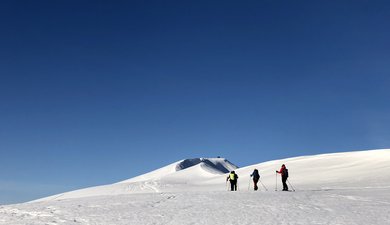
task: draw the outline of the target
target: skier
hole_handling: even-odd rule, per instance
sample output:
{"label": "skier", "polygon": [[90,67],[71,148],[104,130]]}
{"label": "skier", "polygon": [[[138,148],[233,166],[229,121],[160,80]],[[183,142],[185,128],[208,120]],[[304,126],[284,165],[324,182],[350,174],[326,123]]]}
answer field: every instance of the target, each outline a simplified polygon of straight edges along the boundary
{"label": "skier", "polygon": [[254,170],[250,176],[251,177],[253,177],[254,189],[256,192],[258,189],[258,188],[257,184],[259,180],[260,176],[258,171],[259,170],[255,169]]}
{"label": "skier", "polygon": [[231,171],[231,172],[227,178],[227,182],[229,179],[231,186],[231,191],[237,191],[237,185],[238,175],[234,172],[236,171]]}
{"label": "skier", "polygon": [[288,176],[288,170],[284,164],[283,164],[280,170],[275,172],[281,174],[283,186],[283,191],[288,191],[288,187],[286,183]]}

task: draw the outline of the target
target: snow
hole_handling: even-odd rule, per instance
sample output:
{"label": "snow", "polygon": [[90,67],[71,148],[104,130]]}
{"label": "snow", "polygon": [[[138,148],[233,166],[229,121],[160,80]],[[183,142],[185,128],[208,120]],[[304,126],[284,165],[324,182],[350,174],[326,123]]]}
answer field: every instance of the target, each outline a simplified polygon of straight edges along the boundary
{"label": "snow", "polygon": [[[0,206],[0,224],[30,224],[102,224],[106,225],[135,224],[329,224],[390,224],[390,149],[329,154],[298,157],[261,163],[241,168],[238,168],[224,158],[201,158],[182,160],[146,174],[113,184],[73,191],[22,204]],[[282,163],[289,169],[289,180],[297,191],[293,192],[275,191],[275,181],[280,191],[281,184],[279,175],[275,176],[275,170],[279,169]],[[227,192],[226,171],[235,170],[239,177],[239,192]],[[255,167],[259,170],[262,183],[268,188],[268,192],[259,184],[260,191],[255,192],[250,185],[250,175]]]}

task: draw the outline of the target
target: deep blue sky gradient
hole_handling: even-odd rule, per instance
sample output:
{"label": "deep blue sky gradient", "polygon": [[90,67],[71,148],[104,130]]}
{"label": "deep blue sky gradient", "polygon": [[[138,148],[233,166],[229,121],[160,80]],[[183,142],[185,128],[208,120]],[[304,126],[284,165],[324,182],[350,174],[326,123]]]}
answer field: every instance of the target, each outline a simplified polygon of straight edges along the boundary
{"label": "deep blue sky gradient", "polygon": [[20,202],[73,189],[115,182],[135,176],[184,158],[223,156],[240,166],[286,157],[333,152],[390,147],[390,28],[390,3],[386,1],[293,1],[257,0],[251,1],[1,1],[0,7],[0,203]]}

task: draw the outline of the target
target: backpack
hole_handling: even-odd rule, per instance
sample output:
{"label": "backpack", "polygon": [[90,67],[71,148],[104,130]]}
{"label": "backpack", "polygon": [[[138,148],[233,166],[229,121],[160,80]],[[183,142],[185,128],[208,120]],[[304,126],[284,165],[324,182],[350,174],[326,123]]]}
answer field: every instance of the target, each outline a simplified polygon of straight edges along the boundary
{"label": "backpack", "polygon": [[283,171],[282,175],[286,177],[289,177],[288,170],[286,167]]}

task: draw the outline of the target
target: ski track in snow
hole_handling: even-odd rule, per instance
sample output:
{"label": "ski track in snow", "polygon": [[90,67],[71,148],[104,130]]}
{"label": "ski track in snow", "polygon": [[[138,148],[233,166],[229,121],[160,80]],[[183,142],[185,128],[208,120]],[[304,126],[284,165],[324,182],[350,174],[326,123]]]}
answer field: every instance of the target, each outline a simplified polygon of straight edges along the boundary
{"label": "ski track in snow", "polygon": [[161,186],[159,182],[155,180],[151,180],[153,181],[147,181],[141,182],[131,183],[127,185],[126,191],[132,193],[130,192],[145,191],[149,191],[147,190],[154,192],[159,193],[160,191],[158,187]]}

